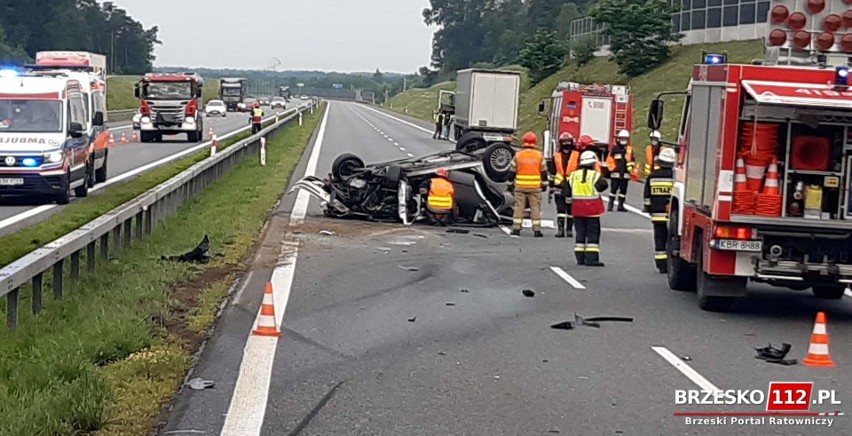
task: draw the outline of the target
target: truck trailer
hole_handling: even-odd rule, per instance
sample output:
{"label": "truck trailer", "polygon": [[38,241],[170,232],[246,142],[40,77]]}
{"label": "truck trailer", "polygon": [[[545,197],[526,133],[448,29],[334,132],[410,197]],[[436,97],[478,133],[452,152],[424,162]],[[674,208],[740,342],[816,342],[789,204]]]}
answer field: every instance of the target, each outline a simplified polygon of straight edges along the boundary
{"label": "truck trailer", "polygon": [[513,71],[469,69],[457,72],[457,89],[452,99],[454,117],[454,138],[457,142],[456,149],[470,151],[482,149],[495,142],[510,143],[517,132],[521,74]]}
{"label": "truck trailer", "polygon": [[[769,17],[766,59],[748,64],[728,64],[725,54],[706,54],[701,64],[695,66],[687,91],[676,142],[670,143],[678,153],[668,222],[667,275],[671,289],[696,292],[700,309],[714,311],[729,310],[738,297],[746,296],[747,283],[761,283],[803,291],[809,289],[820,299],[841,299],[852,280],[852,93],[848,81],[852,34],[840,18],[849,12],[845,0],[813,1],[774,0]],[[648,128],[660,129],[665,106],[660,95],[650,106]]]}

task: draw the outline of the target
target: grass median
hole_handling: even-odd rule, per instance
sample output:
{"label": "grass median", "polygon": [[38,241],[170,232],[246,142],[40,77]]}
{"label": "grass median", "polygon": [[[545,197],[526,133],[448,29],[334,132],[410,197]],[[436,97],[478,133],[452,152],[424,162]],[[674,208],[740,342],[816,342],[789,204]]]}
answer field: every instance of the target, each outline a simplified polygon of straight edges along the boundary
{"label": "grass median", "polygon": [[[201,150],[196,153],[145,173],[127,182],[114,185],[92,194],[84,199],[78,199],[47,219],[22,229],[12,234],[0,236],[0,267],[5,266],[17,259],[74,230],[127,202],[169,179],[209,156],[209,150]],[[250,136],[247,131],[219,143],[218,150],[223,150],[235,143]],[[268,121],[265,126],[273,125],[273,121]]]}
{"label": "grass median", "polygon": [[[323,112],[319,111],[306,117],[304,126],[292,125],[268,142],[268,165],[262,168],[256,158],[244,161],[194,199],[187,202],[176,215],[161,222],[151,237],[138,243],[93,274],[84,274],[80,281],[68,281],[63,301],[46,300],[44,311],[37,317],[21,309],[18,331],[0,330],[0,434],[50,435],[95,432],[99,434],[145,434],[152,429],[163,403],[169,400],[191,365],[191,356],[215,318],[216,309],[241,271],[262,227],[285,186]],[[209,235],[214,259],[209,265],[193,266],[159,260],[163,254],[178,254],[194,247],[205,234]],[[28,307],[29,301],[21,301],[21,308]],[[21,293],[28,299],[29,290]]]}

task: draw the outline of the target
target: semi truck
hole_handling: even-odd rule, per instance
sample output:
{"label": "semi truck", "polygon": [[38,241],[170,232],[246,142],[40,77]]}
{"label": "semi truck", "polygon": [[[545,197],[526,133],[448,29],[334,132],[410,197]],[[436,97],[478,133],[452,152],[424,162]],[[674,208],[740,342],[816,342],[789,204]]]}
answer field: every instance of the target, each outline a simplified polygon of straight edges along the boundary
{"label": "semi truck", "polygon": [[185,73],[165,73],[161,74],[153,73],[146,74],[135,86],[135,95],[140,101],[140,141],[144,143],[154,141],[161,142],[164,135],[170,135],[186,133],[188,142],[198,142],[202,139],[204,131],[203,126],[204,118],[199,115],[202,107],[203,86],[204,82],[202,78],[195,73],[187,72]]}
{"label": "semi truck", "polygon": [[726,54],[705,54],[702,63],[694,66],[689,86],[684,92],[661,94],[649,105],[648,128],[661,129],[666,99],[681,93],[685,98],[676,140],[664,137],[664,142],[676,149],[678,157],[668,219],[667,275],[669,287],[679,291],[695,291],[701,310],[726,311],[747,292],[747,283],[760,283],[802,291],[810,289],[819,299],[841,299],[852,280],[852,93],[848,81],[852,36],[841,17],[848,13],[845,0],[813,1],[774,0],[770,9],[765,59],[748,64],[727,63]]}
{"label": "semi truck", "polygon": [[457,89],[453,95],[440,95],[442,111],[454,114],[454,138],[457,142],[456,150],[473,151],[485,148],[495,142],[511,143],[517,132],[521,75],[517,72],[498,70],[466,69],[457,72]]}
{"label": "semi truck", "polygon": [[278,91],[278,96],[282,97],[289,102],[292,97],[291,91],[289,87],[290,86],[279,86]]}
{"label": "semi truck", "polygon": [[247,79],[243,78],[222,78],[220,81],[220,99],[226,104],[227,111],[234,112],[238,111],[238,106],[243,100],[246,95],[247,89]]}

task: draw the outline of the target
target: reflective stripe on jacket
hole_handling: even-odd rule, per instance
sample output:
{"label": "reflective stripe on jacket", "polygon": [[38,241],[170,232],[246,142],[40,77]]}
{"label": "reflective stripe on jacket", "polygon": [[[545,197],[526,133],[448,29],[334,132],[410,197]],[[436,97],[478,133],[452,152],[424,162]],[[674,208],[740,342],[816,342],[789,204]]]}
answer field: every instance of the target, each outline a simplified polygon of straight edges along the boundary
{"label": "reflective stripe on jacket", "polygon": [[431,210],[437,212],[445,212],[453,210],[454,192],[454,187],[451,182],[443,178],[432,178],[430,184],[430,188],[427,200],[427,207]]}
{"label": "reflective stripe on jacket", "polygon": [[571,174],[569,181],[572,191],[573,206],[572,207],[572,214],[576,217],[596,217],[604,214],[604,205],[600,194],[596,187],[596,185],[601,176],[599,172],[588,169],[580,169]]}
{"label": "reflective stripe on jacket", "polygon": [[516,174],[515,183],[515,187],[519,189],[540,189],[542,185],[542,173],[546,173],[546,168],[542,154],[540,151],[532,149],[524,149],[515,154],[510,171],[514,170]]}
{"label": "reflective stripe on jacket", "polygon": [[660,165],[656,165],[655,160],[659,154],[661,147],[661,145],[656,146],[649,144],[646,148],[645,156],[644,173],[647,178],[651,174],[652,170],[660,169]]}
{"label": "reflective stripe on jacket", "polygon": [[664,222],[668,221],[669,207],[671,198],[671,194],[674,186],[673,173],[672,168],[659,168],[651,173],[646,180],[644,192],[644,204],[651,216],[653,222]]}

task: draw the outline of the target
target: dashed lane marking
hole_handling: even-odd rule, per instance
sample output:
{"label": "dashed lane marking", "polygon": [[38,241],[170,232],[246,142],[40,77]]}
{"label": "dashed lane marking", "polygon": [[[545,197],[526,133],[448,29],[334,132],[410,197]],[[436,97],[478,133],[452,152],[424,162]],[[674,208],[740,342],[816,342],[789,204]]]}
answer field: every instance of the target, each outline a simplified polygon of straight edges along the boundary
{"label": "dashed lane marking", "polygon": [[720,391],[718,388],[696,371],[666,348],[659,346],[652,347],[652,349],[684,375],[703,390],[707,391],[716,392]]}
{"label": "dashed lane marking", "polygon": [[582,290],[586,289],[584,285],[582,284],[569,274],[562,269],[562,268],[551,266],[550,269],[561,278],[569,284],[575,288]]}
{"label": "dashed lane marking", "polygon": [[422,127],[410,122],[401,119],[388,114],[382,111],[377,110],[366,106],[363,107],[367,109],[377,113],[388,118],[392,119],[401,123],[422,131],[432,134],[433,132],[430,130]]}
{"label": "dashed lane marking", "polygon": [[[392,143],[400,149],[400,151],[405,152],[405,148],[401,147],[398,142],[397,142],[391,137],[386,134],[380,130],[371,122],[352,108],[348,108],[363,121],[372,127],[388,141]],[[407,157],[414,157],[414,155],[408,152]]]}
{"label": "dashed lane marking", "polygon": [[852,298],[852,289],[851,289],[847,287],[844,293],[845,296]]}

